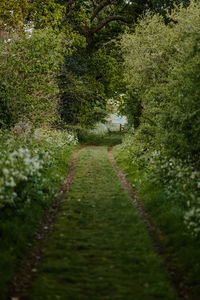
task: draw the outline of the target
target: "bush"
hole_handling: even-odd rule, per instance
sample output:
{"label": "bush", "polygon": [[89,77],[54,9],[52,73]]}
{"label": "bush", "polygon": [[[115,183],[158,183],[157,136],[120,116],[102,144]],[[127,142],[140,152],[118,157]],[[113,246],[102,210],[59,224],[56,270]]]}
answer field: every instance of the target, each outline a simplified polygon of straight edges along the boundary
{"label": "bush", "polygon": [[[192,235],[200,235],[200,184],[199,161],[200,143],[199,139],[200,133],[200,112],[199,108],[200,90],[199,80],[200,56],[200,3],[192,1],[187,8],[181,7],[175,7],[168,16],[170,22],[166,25],[162,16],[149,13],[143,18],[137,26],[134,34],[125,34],[122,39],[122,49],[124,56],[126,72],[126,78],[129,91],[134,97],[127,97],[126,110],[132,112],[134,121],[138,126],[129,146],[131,164],[136,164],[136,170],[142,169],[143,180],[154,181],[163,188],[167,200],[176,203],[181,202],[183,218]],[[138,113],[137,106],[141,108]]]}
{"label": "bush", "polygon": [[34,30],[32,34],[28,35],[23,38],[16,36],[9,40],[0,40],[0,61],[1,65],[0,72],[0,110],[1,122],[0,126],[3,128],[12,126],[21,120],[30,121],[37,126],[41,123],[46,123],[51,122],[56,119],[57,100],[58,88],[55,80],[62,57],[63,48],[62,35],[57,35],[51,30],[46,29],[42,30]]}
{"label": "bush", "polygon": [[[170,156],[182,157],[184,158],[190,155],[198,161],[200,146],[198,137],[200,133],[200,125],[199,101],[200,93],[199,84],[200,36],[199,32],[200,20],[200,4],[192,1],[188,8],[175,8],[168,17],[172,21],[166,26],[161,16],[148,14],[141,21],[136,28],[135,34],[126,34],[122,40],[122,49],[124,54],[127,84],[134,97],[126,102],[127,110],[132,111],[134,120],[138,123],[137,118],[140,117],[140,125],[138,129],[138,137],[141,141],[148,149],[150,147],[166,151]],[[136,109],[139,104],[140,110]]]}
{"label": "bush", "polygon": [[[31,241],[36,227],[41,220],[44,213],[51,203],[58,191],[64,179],[71,160],[72,155],[77,143],[76,137],[66,131],[59,131],[42,128],[32,131],[28,125],[25,132],[19,136],[9,132],[1,131],[0,138],[0,214],[1,221],[0,228],[1,241],[0,250],[0,288],[3,296],[7,283],[11,281],[18,257],[21,257]],[[19,133],[19,128],[15,129]]]}
{"label": "bush", "polygon": [[149,151],[141,146],[133,144],[134,136],[130,135],[124,139],[123,144],[114,148],[113,152],[118,163],[125,172],[137,195],[147,211],[156,227],[160,228],[162,242],[167,246],[169,253],[185,275],[186,282],[191,288],[191,293],[195,299],[195,294],[199,296],[200,286],[199,281],[200,267],[199,263],[200,251],[199,245],[200,227],[199,203],[200,195],[200,172],[195,170],[190,161],[176,158],[170,158],[161,154],[159,151]]}
{"label": "bush", "polygon": [[181,207],[182,215],[182,221],[187,227],[190,234],[196,237],[198,237],[200,233],[200,211],[199,207],[200,203],[200,172],[196,170],[190,159],[185,159],[185,160],[178,158],[165,156],[162,152],[155,150],[150,152],[139,144],[132,144],[135,139],[132,135],[127,135],[124,140],[122,146],[122,151],[126,153],[128,158],[130,172],[134,172],[133,182],[136,187],[141,184],[143,185],[152,184],[152,186],[158,186],[161,190],[164,201],[170,202],[172,207],[178,206]]}
{"label": "bush", "polygon": [[[49,188],[49,192],[45,195],[42,189],[46,189],[46,182],[48,179],[45,174],[48,169],[57,164],[58,155],[61,156],[70,145],[75,145],[78,141],[73,135],[65,131],[64,132],[51,130],[37,129],[30,140],[23,142],[22,137],[18,138],[10,134],[4,135],[2,134],[1,139],[3,142],[0,147],[0,191],[0,208],[9,206],[15,208],[22,205],[26,202],[34,201],[31,197],[31,192],[35,187],[34,196],[35,197],[37,193],[40,199],[42,194],[43,198],[49,197],[49,193],[54,191],[54,186],[51,192],[52,185]],[[55,178],[60,175],[55,173]]]}

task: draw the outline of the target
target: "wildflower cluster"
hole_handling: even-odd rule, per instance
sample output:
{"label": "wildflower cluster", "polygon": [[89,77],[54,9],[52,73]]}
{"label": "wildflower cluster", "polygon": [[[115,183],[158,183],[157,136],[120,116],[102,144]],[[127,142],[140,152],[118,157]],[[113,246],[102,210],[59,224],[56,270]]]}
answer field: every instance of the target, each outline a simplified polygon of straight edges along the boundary
{"label": "wildflower cluster", "polygon": [[[61,160],[65,159],[66,152],[68,148],[78,143],[76,138],[70,133],[47,129],[37,129],[27,143],[27,136],[26,139],[9,134],[0,135],[1,142],[0,151],[0,208],[7,206],[17,207],[22,203],[26,203],[39,198],[43,200],[51,196],[56,193],[57,186],[49,185],[52,176],[58,181],[63,179],[63,174],[60,173],[58,166]],[[53,170],[51,174],[49,174],[49,170]]]}
{"label": "wildflower cluster", "polygon": [[0,208],[6,204],[14,204],[17,199],[20,195],[17,194],[17,187],[28,181],[35,176],[39,178],[41,175],[40,171],[43,167],[44,161],[47,157],[47,155],[40,158],[37,150],[30,151],[31,149],[20,147],[19,149],[9,152],[5,148],[0,154]]}
{"label": "wildflower cluster", "polygon": [[123,146],[124,150],[127,151],[130,163],[134,169],[134,173],[140,175],[135,177],[135,184],[140,183],[143,181],[151,182],[162,187],[162,192],[166,200],[172,203],[178,203],[182,207],[183,215],[183,221],[192,235],[197,236],[200,234],[200,172],[196,170],[190,158],[184,160],[179,158],[165,156],[161,151],[149,152],[141,146],[137,144],[134,145],[129,137],[126,137]]}
{"label": "wildflower cluster", "polygon": [[108,133],[108,128],[105,124],[98,122],[100,123],[97,123],[93,129],[89,129],[88,132],[88,134],[92,135],[101,136],[103,137],[104,136]]}
{"label": "wildflower cluster", "polygon": [[65,145],[76,145],[78,142],[78,140],[76,136],[72,133],[65,130],[65,131],[52,130],[48,129],[38,129],[34,131],[34,136],[33,136],[35,140],[42,141],[47,143],[49,147],[54,148],[55,146],[57,147],[61,147]]}
{"label": "wildflower cluster", "polygon": [[174,202],[179,201],[182,205],[184,209],[184,217],[183,215],[184,222],[192,235],[196,236],[200,234],[200,172],[196,171],[193,166],[189,161],[183,161],[180,159],[163,157],[158,154],[152,158],[149,167],[149,180],[160,182],[164,187],[164,192],[167,199]]}

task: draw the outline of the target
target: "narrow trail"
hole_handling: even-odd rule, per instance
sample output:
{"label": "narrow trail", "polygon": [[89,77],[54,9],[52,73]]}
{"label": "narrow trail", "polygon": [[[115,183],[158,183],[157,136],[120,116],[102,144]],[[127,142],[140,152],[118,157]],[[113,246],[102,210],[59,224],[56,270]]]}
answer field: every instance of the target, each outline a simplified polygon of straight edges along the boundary
{"label": "narrow trail", "polygon": [[[75,155],[66,180],[55,203],[51,214],[47,213],[47,224],[43,223],[38,231],[38,240],[33,248],[32,258],[26,257],[16,278],[9,297],[14,299],[41,300],[59,299],[64,300],[151,300],[159,299],[170,300],[179,299],[175,289],[171,283],[165,262],[155,249],[154,244],[146,229],[146,226],[152,236],[155,230],[140,204],[136,203],[138,209],[133,205],[132,200],[135,196],[128,186],[123,174],[118,170],[119,179],[113,167],[117,168],[110,150],[108,159],[107,147],[91,147],[83,148],[77,160],[79,150]],[[183,299],[189,299],[184,291]],[[141,218],[140,213],[144,215],[145,223]],[[126,189],[121,185],[120,179],[124,185]]]}

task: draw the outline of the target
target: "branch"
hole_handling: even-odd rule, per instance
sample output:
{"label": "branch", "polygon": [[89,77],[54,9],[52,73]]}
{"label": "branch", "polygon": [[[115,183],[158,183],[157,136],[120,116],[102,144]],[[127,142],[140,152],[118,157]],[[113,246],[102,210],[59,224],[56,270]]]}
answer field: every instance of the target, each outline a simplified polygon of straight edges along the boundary
{"label": "branch", "polygon": [[91,23],[103,8],[111,3],[111,0],[103,0],[105,1],[101,1],[103,2],[95,9],[94,10],[92,13],[91,18],[90,17]]}
{"label": "branch", "polygon": [[93,8],[96,9],[96,4],[95,6],[94,0],[92,0]]}
{"label": "branch", "polygon": [[77,1],[78,0],[69,0],[68,2],[63,5],[68,9],[71,5]]}
{"label": "branch", "polygon": [[94,29],[92,32],[93,33],[95,33],[100,30],[107,24],[113,21],[121,21],[125,23],[129,23],[128,22],[124,17],[120,16],[112,16],[110,17],[109,17],[104,20],[95,28]]}

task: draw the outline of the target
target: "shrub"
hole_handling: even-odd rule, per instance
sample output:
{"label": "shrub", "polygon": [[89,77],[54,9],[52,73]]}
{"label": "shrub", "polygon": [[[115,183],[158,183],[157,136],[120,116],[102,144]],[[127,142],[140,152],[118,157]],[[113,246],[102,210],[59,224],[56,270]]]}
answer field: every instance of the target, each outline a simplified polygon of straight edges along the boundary
{"label": "shrub", "polygon": [[[200,146],[198,137],[200,133],[200,117],[198,105],[200,96],[199,81],[200,37],[199,31],[200,21],[200,3],[192,1],[188,8],[175,8],[168,17],[172,21],[166,26],[161,16],[148,14],[141,21],[136,28],[135,34],[126,34],[122,40],[122,50],[124,54],[127,84],[134,97],[126,101],[127,109],[132,112],[136,123],[138,123],[137,118],[140,117],[140,124],[137,135],[141,142],[148,148],[164,149],[169,155],[183,158],[189,155],[198,159],[198,155]],[[136,109],[139,104],[140,109]]]}
{"label": "shrub", "polygon": [[16,137],[16,133],[1,131],[0,134],[0,216],[1,220],[0,229],[1,240],[0,251],[0,286],[1,294],[5,295],[6,285],[12,280],[18,258],[22,256],[33,239],[33,235],[46,210],[50,205],[53,199],[57,193],[66,175],[67,169],[70,163],[72,154],[76,146],[77,141],[76,137],[66,131],[59,131],[42,128],[32,131],[30,124],[24,124],[20,123],[14,130],[21,134]]}
{"label": "shrub", "polygon": [[[200,112],[199,108],[200,90],[199,80],[200,56],[200,2],[191,1],[190,5],[186,8],[182,7],[176,7],[167,15],[170,22],[166,25],[161,15],[148,13],[137,26],[134,34],[125,34],[122,39],[122,49],[124,56],[126,72],[126,79],[129,92],[133,97],[127,97],[126,110],[132,113],[134,121],[138,126],[128,148],[130,152],[130,163],[135,165],[136,170],[142,170],[143,180],[153,181],[163,187],[166,199],[175,203],[181,202],[183,210],[183,219],[192,235],[200,235],[200,184],[199,161],[200,143],[199,139],[200,131]],[[138,112],[138,106],[142,109]]]}
{"label": "shrub", "polygon": [[55,80],[62,57],[63,48],[62,35],[57,35],[51,30],[46,29],[42,30],[34,30],[33,33],[28,35],[23,38],[16,36],[9,40],[0,40],[0,62],[1,66],[0,71],[0,105],[1,127],[10,127],[22,120],[29,120],[37,126],[41,123],[53,121],[57,117],[56,114],[58,88]]}
{"label": "shrub", "polygon": [[122,151],[127,153],[130,171],[134,172],[134,177],[133,182],[136,187],[142,183],[143,185],[152,184],[152,186],[159,186],[162,192],[162,196],[164,200],[170,202],[172,207],[178,206],[181,207],[182,215],[182,222],[186,224],[189,233],[196,237],[200,235],[200,211],[199,207],[200,203],[200,173],[194,166],[189,158],[184,160],[179,158],[165,156],[165,154],[160,151],[155,150],[153,151],[149,151],[141,146],[143,145],[132,143],[136,139],[131,135],[127,135],[124,140],[122,146]]}
{"label": "shrub", "polygon": [[[16,137],[10,134],[4,135],[1,136],[0,157],[0,208],[7,207],[20,208],[27,202],[37,200],[35,197],[42,198],[42,201],[49,197],[54,193],[56,187],[46,186],[49,180],[47,177],[49,174],[48,169],[54,169],[55,175],[54,173],[55,178],[60,176],[53,167],[57,165],[57,160],[62,160],[62,155],[66,154],[66,149],[78,143],[77,139],[72,134],[65,131],[59,131],[44,129],[36,129],[33,134],[31,139],[29,136],[29,143],[26,139],[23,143],[23,137]],[[48,188],[49,191],[45,196],[44,189]],[[33,200],[31,193],[34,192],[34,198]],[[60,181],[63,178],[59,178]]]}

